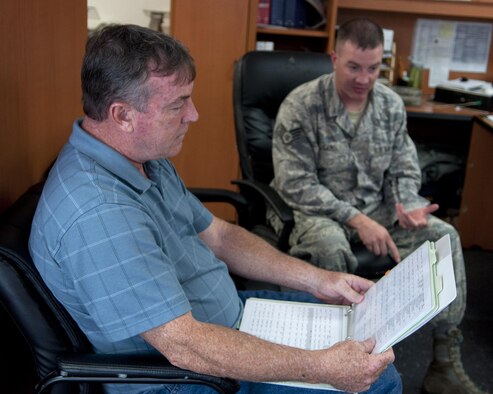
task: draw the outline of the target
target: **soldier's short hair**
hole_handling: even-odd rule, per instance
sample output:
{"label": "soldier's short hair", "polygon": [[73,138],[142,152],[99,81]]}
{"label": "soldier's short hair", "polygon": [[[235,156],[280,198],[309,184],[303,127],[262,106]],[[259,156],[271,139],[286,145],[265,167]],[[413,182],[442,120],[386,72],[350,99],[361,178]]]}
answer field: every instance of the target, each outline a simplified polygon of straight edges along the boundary
{"label": "soldier's short hair", "polygon": [[352,42],[354,44],[359,48],[364,50],[367,49],[373,49],[383,44],[384,40],[383,31],[379,25],[367,18],[356,18],[347,21],[341,24],[337,32],[336,43],[336,50],[338,50],[341,45],[348,41]]}

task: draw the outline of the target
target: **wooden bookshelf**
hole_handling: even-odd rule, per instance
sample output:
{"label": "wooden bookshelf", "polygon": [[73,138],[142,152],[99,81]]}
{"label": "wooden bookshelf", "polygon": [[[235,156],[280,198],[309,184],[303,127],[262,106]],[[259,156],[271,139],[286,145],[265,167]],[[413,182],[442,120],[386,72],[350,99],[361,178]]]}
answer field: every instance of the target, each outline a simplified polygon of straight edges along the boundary
{"label": "wooden bookshelf", "polygon": [[[335,11],[336,16],[333,26],[329,27],[329,31],[335,31],[337,25],[347,20],[355,17],[364,16],[373,20],[383,27],[394,31],[394,38],[397,48],[396,58],[398,67],[409,69],[409,58],[412,51],[412,44],[416,20],[420,18],[490,23],[493,18],[493,0],[472,0],[466,1],[434,0],[336,0]],[[493,62],[490,61],[486,73],[450,72],[450,78],[465,76],[469,78],[493,81]],[[490,60],[493,54],[493,39],[490,45]]]}
{"label": "wooden bookshelf", "polygon": [[257,34],[267,34],[275,36],[280,35],[284,35],[304,37],[314,37],[327,39],[329,35],[326,30],[319,30],[303,29],[295,28],[275,27],[261,26],[257,26],[256,30]]}
{"label": "wooden bookshelf", "polygon": [[319,29],[312,29],[308,28],[302,29],[289,28],[276,26],[257,25],[258,0],[249,0],[249,37],[247,46],[249,50],[255,50],[257,40],[270,40],[277,44],[276,49],[288,49],[299,50],[300,47],[304,47],[304,50],[320,51],[329,53],[333,41],[332,34],[332,27],[335,22],[335,13],[337,2],[336,0],[326,0],[325,16],[327,20],[326,24]]}
{"label": "wooden bookshelf", "polygon": [[345,0],[338,0],[338,8],[361,10],[366,10],[397,13],[402,14],[417,14],[436,17],[444,16],[449,17],[456,17],[461,19],[468,18],[475,18],[491,20],[493,16],[492,11],[493,0],[475,0],[461,1],[439,0]]}
{"label": "wooden bookshelf", "polygon": [[[367,16],[374,20],[383,27],[394,30],[397,48],[396,59],[397,66],[408,68],[408,61],[412,46],[412,40],[415,23],[418,18],[427,18],[464,21],[489,22],[493,19],[493,0],[330,0],[325,0],[327,22],[323,30],[291,29],[273,27],[257,26],[258,0],[249,0],[249,5],[247,50],[255,50],[257,40],[269,40],[281,43],[283,49],[289,49],[291,43],[293,49],[298,49],[304,45],[303,50],[321,51],[329,53],[333,50],[335,42],[335,33],[337,25],[350,18],[360,16]],[[469,78],[493,80],[493,62],[491,62],[486,73],[466,73]],[[493,41],[489,53],[493,53]],[[457,76],[451,73],[451,79]]]}

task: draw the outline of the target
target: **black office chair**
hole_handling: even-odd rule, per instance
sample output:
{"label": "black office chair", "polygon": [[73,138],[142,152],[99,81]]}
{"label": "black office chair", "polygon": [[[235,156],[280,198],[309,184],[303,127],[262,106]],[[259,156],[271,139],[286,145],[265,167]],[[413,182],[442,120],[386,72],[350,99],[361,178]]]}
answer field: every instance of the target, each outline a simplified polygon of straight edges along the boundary
{"label": "black office chair", "polygon": [[[101,383],[162,383],[201,384],[211,387],[222,393],[234,393],[240,388],[237,381],[192,372],[175,367],[164,356],[114,355],[95,354],[85,336],[61,304],[56,300],[39,275],[28,252],[28,239],[31,223],[42,188],[41,183],[32,187],[15,202],[0,218],[0,303],[10,316],[26,341],[31,351],[35,366],[37,383],[34,392],[38,393],[47,392],[59,394],[74,393],[101,393]],[[237,201],[229,192],[229,197],[235,200],[234,204],[242,204],[241,196]]]}
{"label": "black office chair", "polygon": [[[284,252],[289,251],[289,236],[294,225],[292,210],[269,185],[274,176],[272,157],[272,132],[279,106],[290,91],[301,84],[332,71],[331,57],[325,53],[294,52],[286,51],[253,51],[245,54],[235,63],[233,85],[233,102],[237,147],[239,155],[242,179],[233,181],[250,203],[249,212],[244,221],[240,224],[265,239]],[[368,278],[378,278],[396,264],[390,257],[379,257],[369,252],[361,242],[351,246],[359,263],[355,273]],[[271,206],[283,223],[282,231],[278,236],[266,220],[266,205]]]}

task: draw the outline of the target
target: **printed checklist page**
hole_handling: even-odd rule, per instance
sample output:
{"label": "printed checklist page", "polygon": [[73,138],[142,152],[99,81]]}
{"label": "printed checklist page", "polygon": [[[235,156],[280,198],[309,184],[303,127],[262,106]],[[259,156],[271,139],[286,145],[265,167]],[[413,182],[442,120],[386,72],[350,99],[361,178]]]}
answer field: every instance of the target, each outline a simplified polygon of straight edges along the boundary
{"label": "printed checklist page", "polygon": [[433,274],[430,261],[430,243],[426,242],[419,248],[400,263],[387,275],[380,279],[365,295],[364,301],[354,307],[353,338],[357,340],[362,340],[372,337],[377,338],[374,353],[382,352],[399,340],[403,338],[413,331],[430,312],[436,309],[436,301],[433,284]]}
{"label": "printed checklist page", "polygon": [[346,314],[349,307],[333,305],[290,302],[252,298],[246,301],[244,314],[240,326],[240,330],[251,334],[268,341],[276,343],[309,350],[314,350],[327,348],[340,341],[346,339],[347,333],[347,318]]}
{"label": "printed checklist page", "polygon": [[[348,306],[292,302],[253,298],[248,298],[240,326],[240,330],[271,342],[309,350],[316,350],[330,347],[334,344],[347,338]],[[320,390],[339,390],[328,384],[314,384],[298,382],[271,382],[271,383],[293,387],[312,388]]]}

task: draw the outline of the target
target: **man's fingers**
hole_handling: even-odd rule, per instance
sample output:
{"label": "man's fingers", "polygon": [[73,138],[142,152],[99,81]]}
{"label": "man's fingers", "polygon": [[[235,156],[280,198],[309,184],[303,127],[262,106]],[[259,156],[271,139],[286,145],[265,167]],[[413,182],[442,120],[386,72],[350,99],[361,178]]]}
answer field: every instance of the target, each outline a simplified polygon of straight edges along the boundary
{"label": "man's fingers", "polygon": [[390,255],[395,260],[393,261],[400,262],[401,258],[400,259],[400,254],[396,245],[393,241],[392,239],[389,243]]}
{"label": "man's fingers", "polygon": [[439,205],[437,204],[432,204],[430,205],[426,207],[425,206],[425,211],[427,214],[437,211],[439,209]]}
{"label": "man's fingers", "polygon": [[391,363],[395,361],[395,355],[392,348],[388,348],[385,352],[380,353],[380,355],[383,359],[386,366]]}
{"label": "man's fingers", "polygon": [[411,216],[407,214],[405,217],[406,217],[406,225],[412,228],[417,227],[421,224]]}
{"label": "man's fingers", "polygon": [[376,342],[375,338],[369,338],[365,340],[360,342],[362,344],[363,348],[366,353],[371,353],[373,350],[376,344]]}
{"label": "man's fingers", "polygon": [[348,285],[342,292],[341,290],[341,295],[345,297],[350,303],[358,303],[362,301],[363,295],[359,293],[350,286]]}
{"label": "man's fingers", "polygon": [[404,211],[404,208],[402,203],[396,203],[395,206],[397,217],[399,221],[399,225],[404,229],[408,229],[412,228],[413,224],[410,220],[410,218],[409,214]]}

